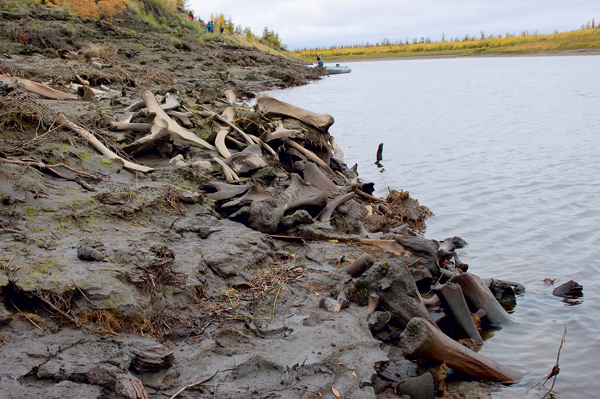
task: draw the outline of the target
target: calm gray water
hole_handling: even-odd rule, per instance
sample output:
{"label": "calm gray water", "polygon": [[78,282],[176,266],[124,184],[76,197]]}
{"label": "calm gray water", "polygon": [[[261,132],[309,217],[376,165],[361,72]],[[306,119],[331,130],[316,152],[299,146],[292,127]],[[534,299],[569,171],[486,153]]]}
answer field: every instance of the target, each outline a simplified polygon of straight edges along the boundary
{"label": "calm gray water", "polygon": [[[470,58],[365,62],[351,62],[352,73],[333,76],[308,86],[269,93],[276,98],[313,111],[332,114],[336,121],[330,131],[343,151],[347,165],[357,164],[362,180],[375,182],[378,195],[384,196],[389,188],[408,191],[437,215],[428,221],[427,238],[439,239],[459,235],[470,244],[461,252],[472,272],[482,277],[502,278],[520,282],[527,287],[512,315],[517,325],[498,332],[486,342],[481,353],[529,374],[522,385],[502,390],[498,395],[519,398],[527,397],[529,387],[549,373],[554,364],[565,324],[568,330],[560,358],[560,372],[553,392],[556,398],[596,398],[600,389],[600,167],[600,56],[566,57]],[[584,286],[584,296],[576,300],[565,300],[551,294],[553,287],[544,285],[543,278],[556,279],[556,285],[572,279]],[[383,169],[374,165],[378,143],[384,143]]]}

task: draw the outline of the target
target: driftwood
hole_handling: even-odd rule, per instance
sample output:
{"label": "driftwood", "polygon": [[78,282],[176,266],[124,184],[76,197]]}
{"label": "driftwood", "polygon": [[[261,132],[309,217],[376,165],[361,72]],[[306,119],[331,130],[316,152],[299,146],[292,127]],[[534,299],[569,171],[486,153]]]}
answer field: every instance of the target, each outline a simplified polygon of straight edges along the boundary
{"label": "driftwood", "polygon": [[[363,296],[365,292],[369,294],[373,293],[377,294],[381,300],[380,306],[387,310],[398,323],[402,327],[406,326],[409,321],[415,317],[421,317],[427,320],[433,325],[435,324],[422,301],[418,290],[412,275],[405,262],[398,259],[390,258],[375,263],[372,267],[356,280],[354,287],[356,295]],[[365,298],[358,298],[360,302],[365,303]]]}
{"label": "driftwood", "polygon": [[383,143],[380,143],[378,147],[377,153],[376,156],[376,162],[380,162],[383,158]]}
{"label": "driftwood", "polygon": [[268,118],[276,116],[286,116],[294,118],[314,127],[323,132],[325,132],[334,122],[332,115],[314,113],[278,100],[269,96],[265,93],[258,93],[256,107],[259,113]]}
{"label": "driftwood", "polygon": [[381,198],[377,197],[376,197],[361,190],[357,189],[356,188],[356,193],[368,200],[374,202],[385,202],[385,200]]}
{"label": "driftwood", "polygon": [[74,94],[67,93],[60,91],[30,80],[19,77],[15,77],[7,75],[0,75],[0,83],[11,86],[15,86],[15,82],[23,86],[25,90],[48,98],[60,100],[77,100],[78,96]]}
{"label": "driftwood", "polygon": [[523,374],[507,366],[502,365],[467,348],[447,336],[428,321],[419,317],[415,317],[409,322],[401,336],[401,345],[406,355],[415,356],[422,356],[441,363],[445,363],[453,369],[480,380],[485,380],[507,384],[516,383],[522,378]]}
{"label": "driftwood", "polygon": [[116,154],[101,143],[92,133],[85,129],[68,120],[64,114],[58,113],[56,118],[56,122],[77,133],[91,144],[96,150],[109,159],[113,161],[123,162],[124,168],[135,172],[141,172],[146,173],[153,172],[155,169],[137,164],[123,159]]}
{"label": "driftwood", "polygon": [[159,141],[167,136],[174,140],[182,141],[193,146],[207,149],[212,151],[216,151],[216,148],[181,126],[168,116],[158,103],[151,91],[147,90],[142,95],[144,101],[150,112],[155,114],[150,134],[139,139],[125,147],[123,150],[133,155],[147,150],[155,146]]}
{"label": "driftwood", "polygon": [[441,301],[446,314],[450,316],[456,331],[463,337],[473,338],[478,346],[482,345],[483,341],[474,322],[463,295],[461,287],[457,284],[453,283],[448,283],[434,290]]}
{"label": "driftwood", "polygon": [[473,309],[482,309],[486,312],[486,316],[489,322],[493,325],[498,326],[512,323],[512,319],[496,299],[487,286],[479,277],[469,273],[465,273],[455,276],[449,281],[457,283],[461,286],[464,295],[467,300]]}

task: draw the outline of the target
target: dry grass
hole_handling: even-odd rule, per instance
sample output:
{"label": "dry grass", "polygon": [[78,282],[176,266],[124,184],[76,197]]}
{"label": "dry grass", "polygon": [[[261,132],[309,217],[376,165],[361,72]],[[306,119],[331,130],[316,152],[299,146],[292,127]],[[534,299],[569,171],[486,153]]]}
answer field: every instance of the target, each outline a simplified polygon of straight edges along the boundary
{"label": "dry grass", "polygon": [[146,84],[150,83],[165,86],[170,86],[174,84],[175,80],[173,73],[161,69],[153,68],[145,68],[145,74],[141,77],[141,81]]}
{"label": "dry grass", "polygon": [[391,190],[386,197],[385,202],[392,214],[386,216],[378,211],[374,210],[370,213],[366,213],[360,220],[364,223],[368,230],[372,232],[381,231],[408,223],[409,227],[418,230],[425,230],[425,220],[434,214],[427,208],[420,205],[418,201],[410,196],[408,191],[401,191]]}
{"label": "dry grass", "polygon": [[82,48],[79,52],[83,54],[88,54],[93,57],[98,58],[106,62],[108,62],[114,58],[114,56],[107,46],[101,44],[89,43]]}
{"label": "dry grass", "polygon": [[[220,296],[207,299],[201,302],[200,307],[206,319],[215,321],[230,320],[272,320],[275,315],[278,297],[284,285],[298,279],[303,274],[304,268],[296,266],[285,267],[280,264],[264,270],[258,277],[246,283],[224,290]],[[264,314],[257,314],[262,310]]]}

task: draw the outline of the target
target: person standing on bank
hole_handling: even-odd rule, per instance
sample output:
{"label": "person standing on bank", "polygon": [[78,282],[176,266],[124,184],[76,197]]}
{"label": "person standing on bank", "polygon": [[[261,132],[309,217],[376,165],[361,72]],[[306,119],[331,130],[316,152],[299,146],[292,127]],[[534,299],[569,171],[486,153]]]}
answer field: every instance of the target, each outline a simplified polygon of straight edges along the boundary
{"label": "person standing on bank", "polygon": [[318,56],[317,59],[317,63],[318,67],[322,67],[324,66],[323,59],[322,61],[321,56]]}

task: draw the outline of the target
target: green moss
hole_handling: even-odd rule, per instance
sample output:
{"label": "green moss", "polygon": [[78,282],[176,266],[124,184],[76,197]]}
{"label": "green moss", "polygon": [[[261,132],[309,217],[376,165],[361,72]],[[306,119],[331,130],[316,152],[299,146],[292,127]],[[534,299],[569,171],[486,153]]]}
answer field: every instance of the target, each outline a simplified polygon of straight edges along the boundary
{"label": "green moss", "polygon": [[114,162],[110,160],[104,158],[103,157],[101,161],[102,165],[110,167],[111,166],[115,163]]}
{"label": "green moss", "polygon": [[30,205],[25,205],[23,208],[23,209],[28,217],[33,217],[37,216],[38,212],[37,210],[34,206]]}
{"label": "green moss", "polygon": [[78,155],[81,159],[86,161],[90,158],[91,154],[92,153],[86,152],[80,152]]}

